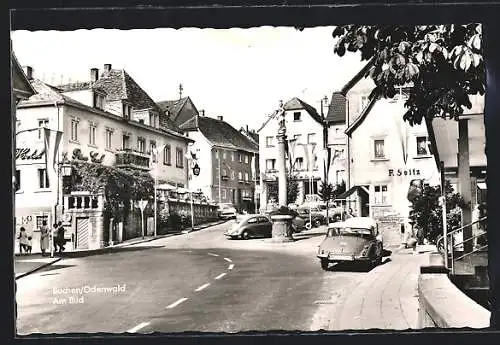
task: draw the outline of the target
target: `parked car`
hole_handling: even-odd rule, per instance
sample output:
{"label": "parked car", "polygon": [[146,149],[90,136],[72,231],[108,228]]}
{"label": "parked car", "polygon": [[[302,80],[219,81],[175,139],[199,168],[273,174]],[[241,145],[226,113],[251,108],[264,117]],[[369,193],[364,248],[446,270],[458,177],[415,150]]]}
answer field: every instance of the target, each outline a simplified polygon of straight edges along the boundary
{"label": "parked car", "polygon": [[[294,217],[292,220],[293,233],[298,233],[305,229],[306,227],[306,220],[299,216],[298,212],[295,210],[291,210]],[[277,212],[279,210],[277,208],[270,210],[266,210],[265,215],[267,217],[270,219],[271,215]]]}
{"label": "parked car", "polygon": [[236,219],[237,215],[237,213],[236,209],[233,204],[227,203],[221,203],[220,205],[219,203],[218,214],[219,218],[224,219]]}
{"label": "parked car", "polygon": [[343,222],[338,222],[330,224],[326,235],[318,249],[317,257],[320,259],[321,266],[323,270],[327,270],[330,263],[347,262],[361,262],[372,265],[377,265],[381,264],[383,256],[383,244],[382,237],[378,229],[378,224],[372,218],[366,217],[352,217]]}
{"label": "parked car", "polygon": [[305,227],[306,229],[310,229],[313,227],[317,227],[321,225],[326,223],[326,218],[320,213],[312,211],[313,212],[309,213],[309,208],[301,207],[296,210],[298,214],[298,216],[304,220],[305,222]]}
{"label": "parked car", "polygon": [[226,237],[234,239],[238,238],[243,239],[248,239],[254,237],[272,237],[272,224],[269,218],[263,215],[248,215],[236,220],[236,223],[227,231],[224,234]]}

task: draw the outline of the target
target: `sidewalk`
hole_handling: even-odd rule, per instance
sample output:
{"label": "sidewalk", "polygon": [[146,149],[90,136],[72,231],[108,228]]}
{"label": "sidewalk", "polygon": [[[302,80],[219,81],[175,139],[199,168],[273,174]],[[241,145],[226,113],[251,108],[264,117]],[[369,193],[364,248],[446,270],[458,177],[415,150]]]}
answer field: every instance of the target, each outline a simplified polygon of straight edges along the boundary
{"label": "sidewalk", "polygon": [[[40,251],[34,251],[29,255],[19,254],[18,250],[15,251],[14,266],[15,278],[17,279],[25,276],[57,262],[65,258],[69,258],[82,257],[120,251],[120,249],[126,248],[133,245],[141,243],[150,242],[159,239],[174,236],[181,235],[192,229],[187,229],[163,235],[134,238],[112,246],[90,250],[86,249],[63,252],[62,254],[54,253],[54,257],[42,256]],[[207,223],[199,226],[195,226],[194,231],[197,231],[226,222],[225,220],[215,222]]]}

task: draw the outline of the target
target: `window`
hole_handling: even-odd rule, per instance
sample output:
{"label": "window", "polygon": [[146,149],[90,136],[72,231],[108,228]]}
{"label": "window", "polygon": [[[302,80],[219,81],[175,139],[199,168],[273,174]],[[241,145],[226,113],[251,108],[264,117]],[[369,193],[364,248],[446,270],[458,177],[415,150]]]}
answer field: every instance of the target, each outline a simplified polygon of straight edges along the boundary
{"label": "window", "polygon": [[296,144],[301,144],[301,134],[297,134],[293,136],[293,140],[294,139]]}
{"label": "window", "polygon": [[232,156],[232,160],[234,163],[235,158],[235,154],[233,151],[231,155]]}
{"label": "window", "polygon": [[95,125],[91,124],[89,128],[89,144],[95,146],[96,144],[96,135],[97,129]]}
{"label": "window", "polygon": [[245,164],[248,164],[249,162],[249,158],[247,154],[246,156],[245,154],[244,159]]}
{"label": "window", "polygon": [[21,174],[20,170],[16,170],[15,175],[15,190],[17,191],[21,189]]}
{"label": "window", "polygon": [[49,181],[47,171],[46,169],[38,169],[39,184],[39,188],[49,188]]}
{"label": "window", "polygon": [[71,140],[74,141],[78,141],[78,120],[76,119],[72,119],[71,122]]}
{"label": "window", "polygon": [[106,149],[111,149],[112,147],[112,140],[113,130],[108,128],[106,129],[105,138],[105,145]]}
{"label": "window", "polygon": [[41,119],[39,120],[38,121],[38,126],[40,129],[38,131],[38,139],[43,139],[44,134],[43,132],[43,128],[48,128],[49,119]]}
{"label": "window", "polygon": [[266,159],[266,170],[269,171],[274,171],[275,169],[275,159]]}
{"label": "window", "polygon": [[336,173],[336,183],[339,184],[343,181],[345,181],[345,170],[337,170]]}
{"label": "window", "polygon": [[300,121],[301,121],[301,113],[299,112],[294,112],[294,120],[295,122]]}
{"label": "window", "polygon": [[428,142],[428,140],[426,136],[420,136],[416,138],[417,144],[417,155],[420,156],[425,155],[429,155]]}
{"label": "window", "polygon": [[315,140],[315,133],[311,133],[307,135],[307,142],[308,144],[312,144],[316,143]]}
{"label": "window", "polygon": [[138,122],[142,124],[144,124],[145,120],[144,122],[144,119],[139,119],[139,121]]}
{"label": "window", "polygon": [[221,195],[223,199],[226,199],[227,196],[226,191],[227,190],[223,189],[221,191]]}
{"label": "window", "polygon": [[360,107],[360,111],[362,111],[367,105],[369,100],[368,95],[363,95],[362,97],[361,95]]}
{"label": "window", "polygon": [[234,180],[235,180],[235,172],[233,171],[231,171],[231,179]]}
{"label": "window", "polygon": [[137,150],[142,153],[146,152],[145,151],[145,139],[143,138],[138,138],[137,141]]}
{"label": "window", "polygon": [[241,154],[239,154],[239,162],[242,163],[243,161],[243,155]]}
{"label": "window", "polygon": [[48,215],[44,215],[42,216],[36,216],[36,228],[38,231],[42,227],[43,223],[44,220],[48,226]]}
{"label": "window", "polygon": [[266,139],[266,147],[273,147],[273,137],[271,136],[267,136]]}
{"label": "window", "polygon": [[304,164],[303,157],[299,157],[295,159],[295,163],[294,166],[295,170],[302,170],[304,168]]}
{"label": "window", "polygon": [[215,158],[218,159],[219,159],[219,154],[218,150],[215,150]]}
{"label": "window", "polygon": [[130,147],[130,136],[126,134],[124,134],[122,138],[122,148],[125,149],[129,149]]}
{"label": "window", "polygon": [[166,145],[163,151],[163,157],[164,165],[171,165],[171,147],[170,145]]}
{"label": "window", "polygon": [[150,152],[152,156],[152,162],[156,163],[157,161],[157,160],[156,143],[154,141],[150,141]]}
{"label": "window", "polygon": [[226,152],[224,151],[222,155],[222,157],[225,161],[226,157]]}
{"label": "window", "polygon": [[181,168],[185,167],[184,166],[184,160],[183,149],[181,148],[177,148],[176,151],[176,167]]}
{"label": "window", "polygon": [[376,185],[374,188],[375,193],[374,194],[374,204],[387,204],[387,185]]}
{"label": "window", "polygon": [[222,169],[222,172],[221,176],[223,177],[227,176],[227,170],[226,169]]}
{"label": "window", "polygon": [[378,159],[385,158],[384,147],[384,140],[382,139],[376,139],[378,140],[374,140],[374,158]]}
{"label": "window", "polygon": [[104,96],[98,93],[94,93],[94,107],[98,109],[103,109],[104,107]]}
{"label": "window", "polygon": [[127,104],[124,103],[122,107],[123,115],[124,118],[126,119],[130,119],[131,111],[131,106]]}
{"label": "window", "polygon": [[245,172],[245,181],[249,181],[249,173],[247,172]]}
{"label": "window", "polygon": [[243,181],[243,173],[242,172],[238,172],[238,177],[239,181]]}

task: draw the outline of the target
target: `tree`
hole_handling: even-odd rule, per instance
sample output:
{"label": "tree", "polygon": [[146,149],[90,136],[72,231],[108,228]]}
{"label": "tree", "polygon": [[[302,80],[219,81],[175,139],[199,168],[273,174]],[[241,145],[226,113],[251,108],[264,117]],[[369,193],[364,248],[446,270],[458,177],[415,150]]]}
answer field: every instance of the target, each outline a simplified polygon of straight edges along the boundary
{"label": "tree", "polygon": [[[296,201],[298,194],[298,183],[296,178],[292,176],[288,176],[287,179],[287,204],[293,203]],[[270,183],[268,186],[268,196],[269,198],[273,198],[278,199],[278,183],[276,182],[274,183]]]}
{"label": "tree", "polygon": [[[436,243],[437,238],[442,234],[443,225],[442,222],[442,207],[439,202],[441,195],[440,187],[432,187],[428,185],[424,185],[421,194],[414,197],[413,202],[413,209],[409,217],[422,232],[422,236],[432,243]],[[447,213],[447,226],[450,231],[461,226],[461,214],[459,208],[464,206],[464,201],[460,194],[455,193],[448,179],[445,184],[446,209]]]}
{"label": "tree", "polygon": [[333,198],[335,198],[342,194],[342,193],[346,192],[346,184],[344,180],[341,180],[341,182],[336,184],[335,188],[333,191]]}
{"label": "tree", "polygon": [[326,202],[326,217],[327,225],[329,222],[329,202],[334,194],[334,189],[333,185],[325,180],[322,180],[320,186],[319,194],[322,201]]}
{"label": "tree", "polygon": [[403,118],[412,125],[421,123],[424,118],[429,120],[437,116],[445,118],[456,118],[463,113],[463,106],[471,108],[470,95],[485,94],[485,69],[482,53],[482,28],[480,24],[457,25],[447,25],[413,26],[381,26],[349,25],[336,27],[332,36],[338,39],[333,52],[340,56],[344,56],[346,52],[361,52],[361,60],[369,60],[371,67],[367,73],[375,82],[376,86],[369,98],[379,97],[392,98],[397,93],[396,88],[404,85],[413,84],[405,105],[408,109]]}

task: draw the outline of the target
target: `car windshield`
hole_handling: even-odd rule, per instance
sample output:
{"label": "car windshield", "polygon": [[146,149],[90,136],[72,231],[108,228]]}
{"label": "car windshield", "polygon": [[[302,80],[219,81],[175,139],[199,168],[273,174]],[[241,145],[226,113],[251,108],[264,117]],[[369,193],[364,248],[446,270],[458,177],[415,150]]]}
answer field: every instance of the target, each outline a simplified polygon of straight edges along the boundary
{"label": "car windshield", "polygon": [[367,236],[371,235],[371,233],[370,229],[360,228],[343,227],[339,228],[333,228],[337,230],[337,234],[343,236]]}

